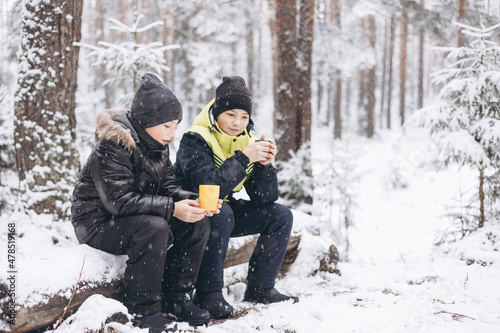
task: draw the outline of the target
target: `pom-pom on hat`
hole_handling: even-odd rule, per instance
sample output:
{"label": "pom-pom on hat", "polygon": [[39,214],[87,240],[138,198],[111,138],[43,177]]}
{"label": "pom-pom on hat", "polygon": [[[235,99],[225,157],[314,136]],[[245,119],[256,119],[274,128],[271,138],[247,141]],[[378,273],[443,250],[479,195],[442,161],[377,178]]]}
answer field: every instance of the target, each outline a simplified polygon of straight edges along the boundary
{"label": "pom-pom on hat", "polygon": [[251,117],[252,105],[252,95],[250,91],[246,86],[244,79],[238,76],[225,76],[222,83],[216,88],[216,99],[212,109],[212,113],[215,119],[224,111],[235,109],[241,109],[246,111]]}
{"label": "pom-pom on hat", "polygon": [[149,73],[143,75],[141,83],[135,94],[131,108],[131,114],[140,126],[144,128],[153,127],[177,119],[181,122],[183,112],[181,104],[175,95],[155,74]]}

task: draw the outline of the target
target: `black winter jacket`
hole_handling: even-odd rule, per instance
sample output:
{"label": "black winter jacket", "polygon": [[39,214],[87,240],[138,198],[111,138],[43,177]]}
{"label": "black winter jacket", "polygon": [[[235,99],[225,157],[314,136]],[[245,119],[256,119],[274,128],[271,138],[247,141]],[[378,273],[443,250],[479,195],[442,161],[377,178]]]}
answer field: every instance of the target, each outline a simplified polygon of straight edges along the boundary
{"label": "black winter jacket", "polygon": [[135,121],[130,115],[130,111],[118,110],[105,110],[96,117],[97,133],[97,141],[93,150],[81,172],[73,193],[72,214],[72,223],[75,229],[76,236],[81,243],[86,243],[96,232],[99,225],[113,216],[144,215],[162,216],[167,221],[173,216],[174,202],[186,199],[196,199],[198,195],[192,192],[186,191],[176,184],[173,167],[170,160],[168,147],[161,145],[148,135]]}
{"label": "black winter jacket", "polygon": [[[200,184],[215,184],[220,185],[220,198],[224,199],[227,195],[227,201],[233,201],[233,188],[242,181],[247,175],[246,171],[248,163],[248,159],[239,150],[232,156],[224,160],[221,166],[217,169],[214,159],[214,155],[212,150],[203,137],[198,133],[187,131],[183,136],[181,140],[174,167],[178,183],[184,188],[198,193]],[[270,204],[276,201],[279,197],[277,173],[276,169],[271,164],[264,166],[259,163],[255,163],[252,173],[244,184],[245,189],[252,202],[256,206],[262,206]],[[211,123],[205,124],[210,127]]]}

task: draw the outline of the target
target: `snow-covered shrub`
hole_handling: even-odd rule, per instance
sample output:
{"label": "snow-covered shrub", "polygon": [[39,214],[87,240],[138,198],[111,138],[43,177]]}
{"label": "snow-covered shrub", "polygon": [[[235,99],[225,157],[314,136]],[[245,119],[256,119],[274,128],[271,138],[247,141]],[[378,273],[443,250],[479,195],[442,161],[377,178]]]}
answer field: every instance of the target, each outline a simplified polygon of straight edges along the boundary
{"label": "snow-covered shrub", "polygon": [[[481,27],[477,28],[457,23],[459,27],[463,28],[462,32],[470,36],[474,39],[470,47],[446,47],[437,49],[447,54],[448,66],[433,73],[433,80],[435,84],[441,87],[440,96],[443,103],[420,110],[418,117],[419,123],[429,130],[440,147],[444,164],[447,165],[452,162],[469,166],[478,171],[478,177],[479,181],[477,195],[473,200],[477,218],[470,230],[482,227],[486,220],[493,220],[493,216],[500,212],[500,205],[497,187],[495,180],[500,168],[500,47],[495,43],[487,40],[500,24],[486,29],[481,21]],[[486,193],[492,195],[487,198]]]}
{"label": "snow-covered shrub", "polygon": [[495,265],[500,265],[500,223],[488,225],[474,233],[467,235],[459,242],[446,244],[440,249],[458,259],[465,261],[468,265],[477,264],[484,266]]}
{"label": "snow-covered shrub", "polygon": [[354,225],[354,211],[357,207],[357,196],[361,173],[358,168],[359,163],[358,159],[359,155],[359,151],[351,145],[348,139],[334,141],[331,152],[326,160],[316,166],[315,172],[314,191],[314,210],[313,215],[317,216],[321,222],[320,231],[322,235],[327,234],[331,237],[344,258],[348,256],[350,244],[349,239],[349,229]]}
{"label": "snow-covered shrub", "polygon": [[291,152],[291,158],[287,161],[281,161],[277,162],[279,170],[278,178],[279,182],[280,195],[286,205],[292,208],[308,213],[312,213],[312,202],[314,187],[314,182],[312,173],[310,147],[310,143],[307,143],[296,152]]}

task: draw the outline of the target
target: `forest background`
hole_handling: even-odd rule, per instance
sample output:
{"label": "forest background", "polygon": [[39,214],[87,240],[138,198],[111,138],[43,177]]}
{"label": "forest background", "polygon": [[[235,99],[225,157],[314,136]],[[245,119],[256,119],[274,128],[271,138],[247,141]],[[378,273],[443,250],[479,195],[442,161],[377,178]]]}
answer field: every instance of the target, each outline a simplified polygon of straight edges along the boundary
{"label": "forest background", "polygon": [[[128,0],[90,1],[0,0],[0,216],[26,213],[32,224],[37,224],[36,214],[55,221],[68,221],[72,189],[79,170],[94,145],[94,117],[104,108],[127,108],[143,72],[155,71],[176,94],[184,106],[184,119],[178,129],[178,138],[213,95],[224,75],[241,75],[253,93],[254,108],[253,117],[259,133],[275,139],[280,149],[277,162],[280,173],[282,199],[293,208],[313,215],[327,225],[346,260],[349,248],[348,232],[356,202],[356,181],[360,176],[350,162],[355,158],[349,144],[362,137],[364,144],[386,138],[387,133],[405,134],[414,131],[415,115],[440,103],[446,81],[433,81],[433,74],[450,65],[445,53],[435,47],[448,47],[459,53],[474,48],[473,41],[484,37],[496,43],[500,42],[499,29],[486,32],[484,28],[494,26],[500,22],[500,2],[492,0],[296,0],[220,0],[216,1]],[[459,153],[447,150],[437,164],[440,168],[455,160],[479,172],[472,193],[449,217],[456,227],[444,237],[460,238],[489,222],[498,224],[499,208],[498,148],[489,158],[494,162],[485,167],[475,147]],[[321,133],[328,149],[324,166],[311,166],[311,137],[314,132]],[[392,188],[405,188],[405,170],[419,167],[418,162],[389,169]],[[426,158],[434,153],[438,143],[426,139],[418,152]],[[453,104],[465,90],[455,87],[449,103]],[[426,130],[435,132],[446,127],[441,123],[434,127],[423,120]],[[496,92],[481,99],[498,105],[497,87]],[[482,29],[464,35],[464,25]],[[499,59],[494,56],[489,58],[498,73]],[[498,106],[488,116],[499,120]],[[498,147],[500,138],[492,136],[493,147]],[[43,228],[58,229],[44,223]],[[175,143],[171,151],[175,159]]]}
{"label": "forest background", "polygon": [[[312,125],[331,128],[331,139],[340,139],[351,133],[372,138],[380,131],[402,128],[415,111],[435,102],[442,86],[432,84],[431,73],[444,66],[445,55],[432,49],[437,46],[468,46],[472,40],[454,22],[489,27],[498,22],[500,7],[499,1],[431,0],[341,1],[337,0],[265,1],[189,1],[151,0],[74,1],[70,9],[55,2],[42,14],[45,1],[22,1],[1,0],[0,5],[0,31],[2,42],[0,48],[0,92],[2,133],[0,139],[2,147],[0,185],[4,188],[8,170],[16,170],[22,183],[18,190],[38,193],[25,207],[67,218],[71,184],[93,141],[93,120],[97,112],[105,108],[127,107],[143,72],[156,71],[180,98],[186,114],[180,132],[188,126],[196,114],[214,95],[215,88],[224,75],[239,75],[245,78],[254,96],[256,122],[264,133],[275,138],[280,146],[279,162],[286,162],[303,147],[308,157]],[[283,190],[284,198],[296,204],[305,204],[304,210],[311,211],[313,193],[310,166],[301,165],[302,183],[289,185],[294,176],[287,176],[282,180],[291,188]],[[50,37],[42,27],[49,22],[53,8],[72,16],[75,20],[59,20],[64,37]],[[64,114],[53,123],[43,118],[46,111]],[[22,19],[24,2],[32,16]],[[36,137],[29,137],[34,125],[38,125]],[[496,42],[500,37],[496,30],[490,38]],[[58,78],[53,68],[62,69]],[[71,44],[80,41],[81,48]],[[51,75],[38,74],[39,69]]]}

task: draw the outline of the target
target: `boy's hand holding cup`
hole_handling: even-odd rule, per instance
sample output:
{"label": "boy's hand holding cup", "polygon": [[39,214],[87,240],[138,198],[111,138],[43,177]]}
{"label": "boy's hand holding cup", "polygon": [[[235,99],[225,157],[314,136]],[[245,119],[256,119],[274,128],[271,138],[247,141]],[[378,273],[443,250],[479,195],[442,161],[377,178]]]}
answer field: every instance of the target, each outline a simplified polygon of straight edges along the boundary
{"label": "boy's hand holding cup", "polygon": [[275,159],[277,151],[277,147],[275,143],[271,140],[267,140],[264,135],[261,135],[260,139],[255,141],[258,143],[264,143],[264,144],[267,149],[265,158],[258,161],[263,165],[266,165],[270,163]]}
{"label": "boy's hand holding cup", "polygon": [[260,139],[249,145],[241,151],[246,155],[251,163],[259,162],[263,165],[266,165],[272,162],[275,158],[277,152],[277,148],[275,143],[271,140],[266,140],[264,135],[261,135]]}

